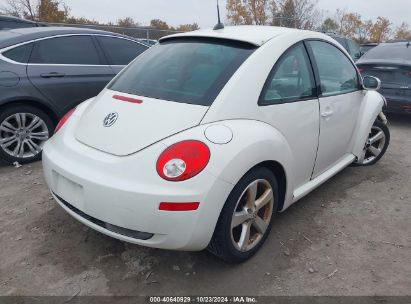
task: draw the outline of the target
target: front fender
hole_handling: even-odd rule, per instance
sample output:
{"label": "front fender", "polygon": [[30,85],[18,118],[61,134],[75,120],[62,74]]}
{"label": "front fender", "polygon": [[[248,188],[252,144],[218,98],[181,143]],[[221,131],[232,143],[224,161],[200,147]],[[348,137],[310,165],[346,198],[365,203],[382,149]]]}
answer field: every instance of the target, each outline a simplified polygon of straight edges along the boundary
{"label": "front fender", "polygon": [[[209,147],[211,154],[210,161],[206,168],[207,171],[218,178],[234,185],[252,168],[261,163],[267,161],[274,161],[279,163],[285,171],[287,183],[285,202],[284,207],[292,200],[293,186],[293,177],[292,166],[294,157],[291,149],[285,138],[280,132],[270,125],[263,122],[252,120],[226,120],[198,126],[171,137],[163,141],[167,145],[171,145],[181,140],[194,139],[198,139],[204,141]],[[227,127],[233,132],[233,138],[228,144],[215,144],[208,140],[204,134],[205,130],[212,125],[222,125]]]}
{"label": "front fender", "polygon": [[371,128],[378,116],[381,112],[385,101],[382,95],[375,91],[366,91],[360,110],[358,118],[357,126],[354,137],[353,153],[358,159],[361,155],[363,150]]}

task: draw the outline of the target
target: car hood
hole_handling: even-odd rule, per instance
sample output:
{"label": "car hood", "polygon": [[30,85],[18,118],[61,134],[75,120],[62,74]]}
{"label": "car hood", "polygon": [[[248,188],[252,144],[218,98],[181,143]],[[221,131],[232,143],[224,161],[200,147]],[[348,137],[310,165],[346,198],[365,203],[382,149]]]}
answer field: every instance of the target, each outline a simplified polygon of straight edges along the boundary
{"label": "car hood", "polygon": [[168,101],[132,95],[105,89],[88,107],[82,115],[76,128],[75,133],[76,139],[84,144],[104,152],[119,156],[124,156],[132,154],[141,150],[148,146],[177,133],[198,125],[206,113],[209,107]]}

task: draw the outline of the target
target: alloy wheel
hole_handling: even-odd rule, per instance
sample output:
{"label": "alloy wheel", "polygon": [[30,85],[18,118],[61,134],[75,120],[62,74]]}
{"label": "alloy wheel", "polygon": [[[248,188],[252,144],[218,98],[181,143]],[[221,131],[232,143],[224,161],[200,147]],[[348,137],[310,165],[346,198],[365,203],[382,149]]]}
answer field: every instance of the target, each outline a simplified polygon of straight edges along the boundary
{"label": "alloy wheel", "polygon": [[231,223],[231,237],[233,244],[238,251],[246,252],[252,249],[261,241],[269,226],[273,212],[274,200],[273,190],[270,183],[266,180],[260,179],[249,184],[240,197],[234,210]]}
{"label": "alloy wheel", "polygon": [[44,144],[49,138],[49,131],[45,121],[36,115],[31,113],[16,113],[3,120],[0,124],[0,146],[4,152],[13,157],[23,159],[33,157],[41,153]]}
{"label": "alloy wheel", "polygon": [[383,151],[386,141],[386,137],[384,131],[378,126],[374,125],[372,128],[363,150],[363,152],[357,164],[366,165],[372,162],[377,158],[378,158]]}

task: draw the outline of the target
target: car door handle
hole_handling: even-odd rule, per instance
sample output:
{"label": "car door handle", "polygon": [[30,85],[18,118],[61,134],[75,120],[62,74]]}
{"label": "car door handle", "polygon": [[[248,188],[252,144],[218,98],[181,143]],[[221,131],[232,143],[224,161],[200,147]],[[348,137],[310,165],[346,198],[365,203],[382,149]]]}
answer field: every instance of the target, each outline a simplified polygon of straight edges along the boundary
{"label": "car door handle", "polygon": [[329,117],[333,115],[333,111],[329,110],[330,111],[325,111],[321,113],[321,117],[325,118]]}
{"label": "car door handle", "polygon": [[47,73],[39,75],[43,78],[58,78],[65,77],[65,74],[61,73],[53,72],[49,73]]}

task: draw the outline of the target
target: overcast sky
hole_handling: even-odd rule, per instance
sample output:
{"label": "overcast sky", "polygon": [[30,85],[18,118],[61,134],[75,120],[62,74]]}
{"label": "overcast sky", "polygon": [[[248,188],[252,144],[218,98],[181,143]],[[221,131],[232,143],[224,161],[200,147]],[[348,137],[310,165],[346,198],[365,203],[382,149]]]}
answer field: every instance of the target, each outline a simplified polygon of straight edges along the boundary
{"label": "overcast sky", "polygon": [[[115,21],[119,18],[130,16],[142,24],[147,25],[151,19],[159,18],[174,26],[181,24],[197,22],[202,27],[212,27],[216,22],[216,15],[215,0],[105,0],[65,0],[65,2],[71,9],[71,13],[76,16],[82,16],[91,19],[95,19],[102,22]],[[324,10],[325,15],[333,15],[337,8],[344,8],[348,10],[360,13],[364,19],[375,19],[379,16],[388,17],[394,24],[400,24],[403,20],[411,25],[411,0],[318,0],[318,4],[319,9]],[[226,0],[220,0],[220,5],[222,9],[222,14],[225,19],[225,4]],[[4,4],[5,0],[0,0],[0,4]]]}

